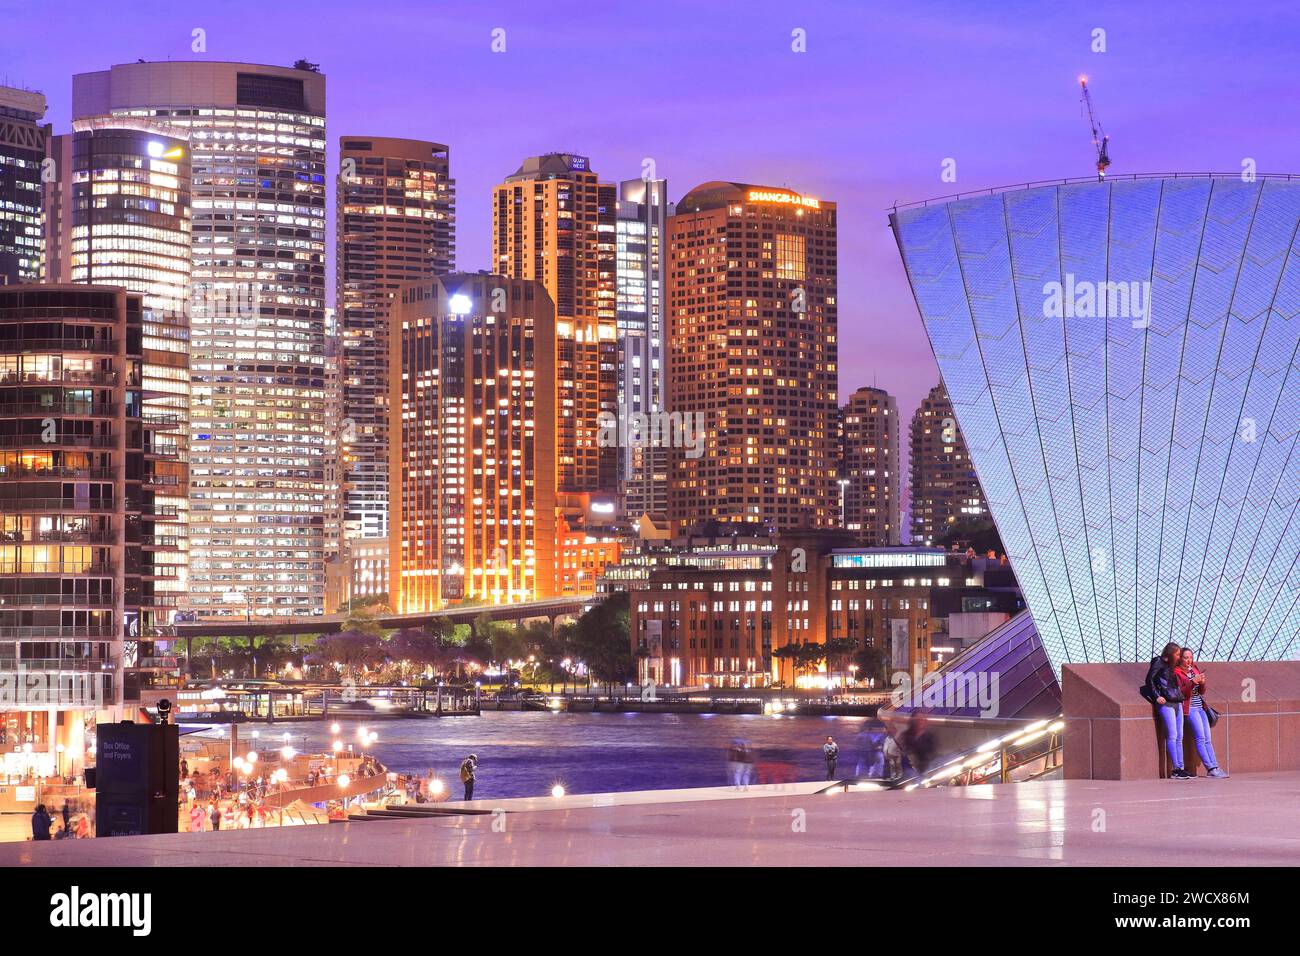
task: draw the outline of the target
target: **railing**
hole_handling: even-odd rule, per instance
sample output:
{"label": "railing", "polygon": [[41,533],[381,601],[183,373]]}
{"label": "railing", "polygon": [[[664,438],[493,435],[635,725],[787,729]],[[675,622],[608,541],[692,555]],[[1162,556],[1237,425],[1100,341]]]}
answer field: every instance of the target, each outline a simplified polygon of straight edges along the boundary
{"label": "railing", "polygon": [[111,595],[58,595],[36,594],[0,594],[0,607],[24,606],[83,607],[114,607],[115,601]]}
{"label": "railing", "polygon": [[134,667],[142,669],[175,669],[179,667],[179,658],[172,656],[145,656],[138,659]]}
{"label": "railing", "polygon": [[48,638],[72,640],[89,639],[113,640],[121,636],[117,628],[110,626],[53,626],[0,626],[0,639],[8,638],[13,639]]}
{"label": "railing", "polygon": [[72,562],[21,562],[0,563],[0,575],[53,574],[75,575],[79,574],[102,575],[115,574],[116,564],[101,562],[93,562],[89,564],[79,564]]}
{"label": "railing", "polygon": [[74,511],[111,512],[115,510],[115,504],[112,500],[65,498],[17,498],[0,500],[0,511]]}
{"label": "railing", "polygon": [[111,339],[53,338],[42,339],[34,338],[0,339],[0,352],[81,351],[94,352],[104,354],[115,354],[117,350],[117,343]]}
{"label": "railing", "polygon": [[70,417],[112,417],[117,415],[120,406],[114,403],[78,402],[65,402],[58,405],[35,403],[0,403],[0,417],[18,417],[22,416],[41,417],[65,416]]}
{"label": "railing", "polygon": [[31,672],[35,671],[46,672],[66,671],[77,672],[101,672],[116,669],[113,659],[57,658],[0,658],[0,672]]}
{"label": "railing", "polygon": [[962,786],[989,783],[1021,782],[1035,779],[1062,767],[1064,721],[1059,717],[1040,720],[991,740],[973,749],[949,758],[936,770],[929,770],[904,788],[943,786]]}
{"label": "railing", "polygon": [[144,547],[165,548],[173,548],[178,547],[181,540],[181,536],[171,535],[142,535],[138,542],[127,542],[130,543],[138,543]]}
{"label": "railing", "polygon": [[0,373],[0,386],[27,385],[94,385],[111,386],[117,384],[118,376],[116,371],[97,370],[88,372],[84,371],[65,370],[60,373],[54,374],[39,372],[10,372]]}
{"label": "railing", "polygon": [[0,479],[33,479],[56,478],[109,480],[115,480],[117,476],[117,468],[42,467],[44,468],[13,467],[15,468],[0,468]]}
{"label": "railing", "polygon": [[44,531],[34,532],[30,536],[19,532],[0,533],[0,544],[15,544],[74,543],[116,543],[115,531],[93,530],[85,531]]}
{"label": "railing", "polygon": [[69,434],[61,428],[51,441],[45,443],[39,433],[30,435],[0,435],[0,448],[19,448],[46,451],[50,449],[64,447],[87,448],[103,448],[112,449],[117,447],[120,438],[115,435],[89,435]]}

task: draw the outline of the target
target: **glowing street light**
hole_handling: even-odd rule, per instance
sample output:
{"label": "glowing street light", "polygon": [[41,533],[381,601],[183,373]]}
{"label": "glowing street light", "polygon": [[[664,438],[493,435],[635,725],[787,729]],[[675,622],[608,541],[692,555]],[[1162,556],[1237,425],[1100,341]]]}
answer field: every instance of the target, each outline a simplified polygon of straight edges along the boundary
{"label": "glowing street light", "polygon": [[565,790],[563,786],[557,783],[552,787],[550,792],[552,797],[558,799],[565,796]]}

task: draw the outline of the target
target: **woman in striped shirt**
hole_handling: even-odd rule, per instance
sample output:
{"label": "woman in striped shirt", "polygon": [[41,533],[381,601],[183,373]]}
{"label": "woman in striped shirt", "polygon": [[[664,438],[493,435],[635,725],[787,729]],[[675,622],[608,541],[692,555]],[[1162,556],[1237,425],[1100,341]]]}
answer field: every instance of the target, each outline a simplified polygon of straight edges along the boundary
{"label": "woman in striped shirt", "polygon": [[1192,650],[1183,646],[1175,673],[1184,697],[1183,706],[1185,719],[1190,725],[1197,752],[1210,778],[1225,778],[1230,776],[1218,767],[1211,740],[1210,725],[1202,696],[1206,683],[1206,674],[1196,667]]}

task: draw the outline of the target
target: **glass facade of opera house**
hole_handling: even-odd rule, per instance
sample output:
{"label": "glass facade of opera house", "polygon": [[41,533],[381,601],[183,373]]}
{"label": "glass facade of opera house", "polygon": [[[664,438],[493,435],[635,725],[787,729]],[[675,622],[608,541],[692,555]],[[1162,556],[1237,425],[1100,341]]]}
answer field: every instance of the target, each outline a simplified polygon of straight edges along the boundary
{"label": "glass facade of opera house", "polygon": [[1058,672],[1062,662],[1146,660],[1170,640],[1198,648],[1204,660],[1290,659],[1300,651],[1300,302],[1300,180],[1154,176],[1015,189],[896,209],[890,218],[924,324],[985,494],[1048,655]]}

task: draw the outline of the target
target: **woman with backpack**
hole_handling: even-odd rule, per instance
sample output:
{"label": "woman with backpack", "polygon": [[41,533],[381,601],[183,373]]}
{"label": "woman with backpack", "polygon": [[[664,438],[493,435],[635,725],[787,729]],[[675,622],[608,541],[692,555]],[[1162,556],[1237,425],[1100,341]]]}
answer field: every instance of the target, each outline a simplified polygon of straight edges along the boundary
{"label": "woman with backpack", "polygon": [[1173,767],[1169,779],[1188,780],[1193,777],[1185,772],[1183,765],[1183,705],[1184,697],[1175,671],[1180,660],[1181,648],[1177,643],[1167,643],[1160,655],[1151,661],[1145,683],[1141,689],[1142,696],[1154,705],[1166,736],[1166,749]]}

